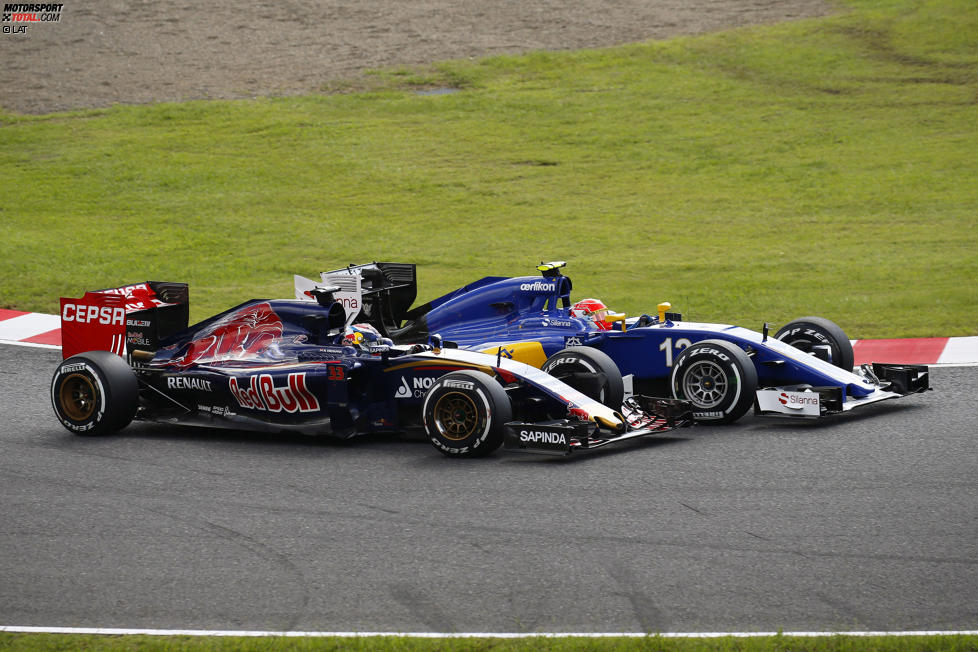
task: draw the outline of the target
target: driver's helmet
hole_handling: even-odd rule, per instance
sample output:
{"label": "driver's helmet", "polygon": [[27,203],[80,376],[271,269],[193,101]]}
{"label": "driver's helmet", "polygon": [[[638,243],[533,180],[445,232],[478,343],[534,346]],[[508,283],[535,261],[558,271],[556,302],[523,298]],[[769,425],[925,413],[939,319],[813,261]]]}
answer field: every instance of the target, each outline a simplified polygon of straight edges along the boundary
{"label": "driver's helmet", "polygon": [[570,314],[571,317],[583,318],[592,322],[601,330],[610,330],[612,327],[612,323],[605,320],[609,311],[606,305],[602,301],[592,298],[588,298],[577,302],[571,307]]}
{"label": "driver's helmet", "polygon": [[343,344],[351,346],[362,346],[382,343],[380,334],[375,327],[365,322],[360,324],[354,324],[347,329],[343,339]]}

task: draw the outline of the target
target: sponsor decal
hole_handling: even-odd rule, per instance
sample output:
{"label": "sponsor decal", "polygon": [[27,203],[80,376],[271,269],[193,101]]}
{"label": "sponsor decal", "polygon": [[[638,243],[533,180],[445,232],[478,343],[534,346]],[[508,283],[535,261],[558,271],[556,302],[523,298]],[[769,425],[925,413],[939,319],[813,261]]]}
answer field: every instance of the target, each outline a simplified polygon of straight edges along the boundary
{"label": "sponsor decal", "polygon": [[411,388],[407,382],[406,378],[401,377],[401,384],[395,393],[395,398],[409,398],[413,396]]}
{"label": "sponsor decal", "polygon": [[147,338],[143,337],[143,333],[134,331],[127,331],[126,335],[126,339],[128,344],[133,344],[145,346],[153,346],[152,342]]}
{"label": "sponsor decal", "polygon": [[820,396],[817,392],[807,391],[799,392],[790,390],[766,389],[756,391],[757,405],[762,412],[775,412],[792,416],[817,417],[821,414]]}
{"label": "sponsor decal", "polygon": [[148,320],[126,319],[126,327],[149,327],[152,323]]}
{"label": "sponsor decal", "polygon": [[824,334],[812,329],[798,327],[784,333],[778,338],[779,340],[791,342],[800,331],[805,336],[809,337],[824,343],[828,343],[828,339]]}
{"label": "sponsor decal", "polygon": [[443,382],[444,387],[449,388],[455,389],[474,390],[476,385],[473,382],[463,381],[451,379],[448,379]]}
{"label": "sponsor decal", "polygon": [[519,433],[520,441],[526,443],[528,442],[566,445],[567,441],[564,434],[560,432],[556,432],[541,430],[521,430]]}
{"label": "sponsor decal", "polygon": [[241,384],[236,377],[229,378],[229,390],[241,407],[256,410],[272,412],[313,412],[321,410],[318,400],[306,387],[306,372],[288,374],[286,386],[276,387],[274,379],[270,374],[261,374],[243,378]]}
{"label": "sponsor decal", "polygon": [[62,373],[72,373],[82,371],[88,368],[87,364],[81,363],[76,363],[74,364],[64,365],[60,368]]}
{"label": "sponsor decal", "polygon": [[573,327],[573,323],[567,320],[557,319],[544,319],[543,325],[547,326],[565,328]]}
{"label": "sponsor decal", "polygon": [[543,369],[543,371],[548,372],[553,369],[561,365],[568,364],[574,364],[578,363],[578,358],[574,357],[562,357],[548,363]]}
{"label": "sponsor decal", "polygon": [[[323,272],[320,277],[326,285],[336,286],[341,289],[333,293],[333,300],[342,306],[346,315],[346,326],[350,325],[362,311],[369,319],[371,312],[371,304],[362,302],[361,280],[360,272],[355,273],[345,272],[330,274]],[[377,270],[376,266],[370,268]]]}
{"label": "sponsor decal", "polygon": [[801,410],[808,406],[819,406],[819,394],[811,392],[781,392],[778,398],[780,404],[789,408]]}
{"label": "sponsor decal", "polygon": [[93,421],[83,424],[77,424],[70,421],[66,419],[62,419],[61,422],[70,429],[76,432],[84,432],[94,428],[97,422]]}
{"label": "sponsor decal", "polygon": [[427,389],[431,387],[434,383],[434,378],[428,377],[416,377],[412,379],[412,383],[409,384],[407,378],[402,376],[400,385],[398,389],[395,393],[395,398],[403,399],[406,398],[419,398],[423,397]]}
{"label": "sponsor decal", "polygon": [[65,303],[62,309],[62,321],[71,322],[110,325],[124,325],[126,312],[124,307],[97,306],[93,305],[80,305]]}
{"label": "sponsor decal", "polygon": [[696,354],[709,354],[713,355],[722,360],[726,361],[730,360],[729,356],[725,353],[717,349],[713,348],[701,348],[696,351]]}
{"label": "sponsor decal", "polygon": [[222,406],[210,406],[198,404],[197,411],[212,414],[215,416],[233,416],[234,413]]}
{"label": "sponsor decal", "polygon": [[205,379],[193,377],[184,377],[172,376],[166,378],[167,386],[168,389],[183,389],[187,390],[212,391],[211,382]]}
{"label": "sponsor decal", "polygon": [[581,338],[577,337],[565,337],[565,347],[579,346],[583,345]]}
{"label": "sponsor decal", "polygon": [[543,292],[552,292],[556,291],[556,283],[549,283],[541,281],[536,281],[532,283],[525,283],[520,285],[520,290],[524,291]]}
{"label": "sponsor decal", "polygon": [[723,418],[723,412],[719,411],[700,411],[698,412],[694,411],[692,415],[696,418],[710,419],[719,418]]}

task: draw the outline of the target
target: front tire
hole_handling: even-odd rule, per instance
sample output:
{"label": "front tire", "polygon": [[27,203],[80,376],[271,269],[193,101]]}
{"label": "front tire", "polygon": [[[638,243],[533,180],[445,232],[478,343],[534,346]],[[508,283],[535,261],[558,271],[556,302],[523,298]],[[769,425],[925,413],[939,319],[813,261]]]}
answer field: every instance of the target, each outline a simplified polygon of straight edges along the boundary
{"label": "front tire", "polygon": [[832,321],[819,317],[804,317],[788,323],[776,332],[774,337],[804,352],[824,360],[840,368],[851,372],[854,366],[854,354],[851,342],[842,329]]}
{"label": "front tire", "polygon": [[89,351],[64,360],[58,367],[52,379],[51,390],[52,403],[56,416],[65,428],[78,435],[102,435],[118,431],[128,425],[134,417],[138,406],[138,382],[132,370],[126,362],[116,354],[105,351]]}
{"label": "front tire", "polygon": [[620,371],[612,359],[602,351],[587,346],[576,346],[563,349],[549,357],[541,368],[545,372],[613,410],[620,410],[624,399],[624,385]]}
{"label": "front tire", "polygon": [[488,455],[497,449],[503,442],[505,424],[513,420],[511,401],[502,386],[487,374],[474,371],[459,371],[444,375],[427,390],[422,408],[425,430],[431,443],[447,457],[476,457]]}
{"label": "front tire", "polygon": [[698,342],[684,349],[676,359],[671,375],[671,385],[674,398],[689,400],[693,406],[693,414],[697,421],[716,423],[731,423],[743,416],[753,404],[757,383],[757,373],[753,363],[744,351],[737,346],[726,341],[710,339]]}

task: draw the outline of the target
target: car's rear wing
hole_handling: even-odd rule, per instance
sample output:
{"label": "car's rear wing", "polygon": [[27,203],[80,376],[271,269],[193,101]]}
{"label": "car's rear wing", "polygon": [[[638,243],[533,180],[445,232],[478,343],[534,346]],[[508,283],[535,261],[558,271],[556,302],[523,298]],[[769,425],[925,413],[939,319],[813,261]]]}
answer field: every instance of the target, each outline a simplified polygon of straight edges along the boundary
{"label": "car's rear wing", "polygon": [[94,350],[106,350],[122,356],[135,349],[155,351],[160,338],[186,328],[189,322],[189,286],[183,283],[149,281],[115,288],[87,292],[80,298],[61,298],[61,314],[62,352],[65,359],[79,353]]}
{"label": "car's rear wing", "polygon": [[[384,262],[375,262],[361,265],[352,265],[341,269],[320,273],[322,284],[340,289],[333,293],[335,300],[342,304],[349,317],[349,322],[357,321],[371,323],[383,334],[397,329],[405,318],[417,295],[416,265],[408,263]],[[296,275],[294,279],[296,298],[303,299],[311,298],[307,293],[319,283]]]}

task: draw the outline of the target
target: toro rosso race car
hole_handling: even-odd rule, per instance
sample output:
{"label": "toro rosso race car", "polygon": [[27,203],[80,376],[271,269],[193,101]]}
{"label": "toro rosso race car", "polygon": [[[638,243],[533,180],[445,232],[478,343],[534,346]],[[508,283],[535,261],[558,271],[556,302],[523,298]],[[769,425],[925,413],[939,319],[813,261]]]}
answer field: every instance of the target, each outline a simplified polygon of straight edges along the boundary
{"label": "toro rosso race car", "polygon": [[136,419],[169,423],[278,432],[296,432],[345,438],[358,434],[387,431],[422,434],[446,456],[484,456],[501,446],[534,452],[563,454],[667,431],[691,422],[688,403],[640,396],[607,407],[539,369],[505,356],[448,348],[435,336],[429,342],[398,346],[368,324],[353,324],[361,310],[347,310],[350,304],[336,285],[307,287],[300,300],[251,300],[188,328],[189,288],[181,283],[147,282],[61,299],[63,356],[51,382],[51,398],[57,418],[71,433],[95,435],[117,431]]}
{"label": "toro rosso race car", "polygon": [[[768,323],[758,332],[737,326],[683,321],[668,303],[659,304],[656,314],[631,317],[613,313],[593,298],[571,304],[572,280],[560,272],[564,262],[540,263],[541,276],[515,277],[486,277],[411,309],[417,293],[416,270],[412,264],[380,262],[321,273],[322,281],[344,287],[343,303],[397,343],[423,341],[433,332],[461,347],[524,361],[586,391],[580,383],[613,377],[612,366],[626,379],[623,387],[610,380],[599,393],[586,392],[612,406],[632,391],[690,401],[697,421],[724,423],[736,421],[753,406],[757,415],[814,418],[929,389],[927,366],[872,363],[855,371],[852,344],[838,325],[817,316],[792,321],[770,336]],[[314,282],[295,276],[297,293]]]}

